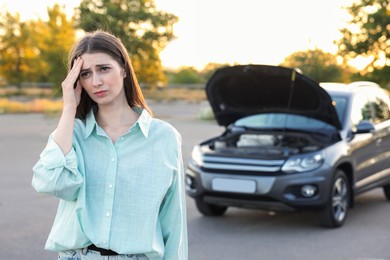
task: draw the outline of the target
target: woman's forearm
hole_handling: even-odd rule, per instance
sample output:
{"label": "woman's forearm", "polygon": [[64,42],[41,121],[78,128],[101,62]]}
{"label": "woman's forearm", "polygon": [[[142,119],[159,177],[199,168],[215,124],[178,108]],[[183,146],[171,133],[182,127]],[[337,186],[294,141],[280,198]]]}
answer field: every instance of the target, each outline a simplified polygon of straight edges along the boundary
{"label": "woman's forearm", "polygon": [[65,155],[69,153],[72,147],[73,131],[75,116],[76,110],[77,109],[68,107],[64,107],[58,126],[56,131],[54,135],[54,140],[60,148],[64,154]]}
{"label": "woman's forearm", "polygon": [[82,93],[82,87],[78,79],[83,62],[83,60],[79,57],[74,61],[74,65],[63,82],[62,81],[62,85],[63,97],[64,105],[62,113],[56,132],[54,136],[54,140],[60,148],[65,155],[68,154],[72,147],[73,131],[74,123],[77,107],[80,101],[81,91]]}

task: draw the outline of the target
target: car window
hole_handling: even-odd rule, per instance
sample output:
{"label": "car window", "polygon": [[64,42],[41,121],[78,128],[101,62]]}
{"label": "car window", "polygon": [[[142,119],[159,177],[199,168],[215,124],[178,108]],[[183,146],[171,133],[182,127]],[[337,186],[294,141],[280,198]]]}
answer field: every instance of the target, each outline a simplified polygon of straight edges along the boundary
{"label": "car window", "polygon": [[322,121],[307,117],[298,115],[287,114],[279,113],[268,113],[266,114],[261,114],[253,115],[239,119],[235,123],[236,126],[241,126],[250,128],[275,129],[281,129],[285,128],[296,129],[308,130],[329,129],[334,129],[336,128]]}
{"label": "car window", "polygon": [[336,96],[332,96],[332,100],[335,106],[336,111],[339,118],[340,122],[344,122],[346,112],[347,98],[343,97]]}
{"label": "car window", "polygon": [[351,117],[352,123],[355,127],[361,120],[368,120],[374,124],[378,124],[382,122],[390,119],[390,103],[389,98],[385,95],[381,95],[375,92],[371,93],[363,92],[365,93],[360,93],[355,96],[352,107],[352,115]]}
{"label": "car window", "polygon": [[387,120],[390,119],[390,116],[389,103],[385,101],[382,97],[377,96],[375,99],[372,103],[374,111],[375,117],[374,123],[376,123],[377,124]]}
{"label": "car window", "polygon": [[354,96],[354,97],[352,105],[351,116],[352,125],[354,126],[358,125],[360,121],[366,120],[372,122],[373,122],[374,116],[370,99],[369,95],[366,94],[368,93],[359,93]]}

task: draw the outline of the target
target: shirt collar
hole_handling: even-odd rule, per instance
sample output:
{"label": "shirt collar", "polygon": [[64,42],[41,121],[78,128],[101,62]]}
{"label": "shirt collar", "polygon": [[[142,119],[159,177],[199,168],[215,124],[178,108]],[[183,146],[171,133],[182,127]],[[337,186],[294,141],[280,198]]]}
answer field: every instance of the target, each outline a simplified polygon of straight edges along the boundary
{"label": "shirt collar", "polygon": [[[150,126],[152,121],[152,117],[151,116],[146,109],[144,109],[137,107],[133,107],[132,109],[140,115],[135,125],[138,125],[142,132],[145,137],[147,138],[149,133]],[[88,138],[91,134],[94,129],[97,125],[97,124],[93,109],[91,109],[91,111],[87,114],[86,119],[86,125],[85,138]]]}
{"label": "shirt collar", "polygon": [[133,110],[139,114],[141,114],[140,115],[136,123],[137,124],[138,124],[144,136],[147,138],[149,134],[149,131],[152,120],[152,118],[148,111],[145,109],[144,109],[137,107],[133,107]]}

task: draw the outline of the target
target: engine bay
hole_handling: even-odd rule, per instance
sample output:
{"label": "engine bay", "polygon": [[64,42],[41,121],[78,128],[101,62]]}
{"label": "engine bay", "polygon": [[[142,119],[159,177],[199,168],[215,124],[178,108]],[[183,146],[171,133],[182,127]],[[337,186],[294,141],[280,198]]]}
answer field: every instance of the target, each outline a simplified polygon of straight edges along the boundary
{"label": "engine bay", "polygon": [[208,144],[210,150],[221,154],[243,156],[260,156],[268,158],[285,158],[292,155],[314,152],[322,149],[331,143],[331,139],[321,134],[321,137],[317,134],[285,132],[266,133],[256,132],[246,132],[242,133],[228,133],[220,137],[215,139]]}

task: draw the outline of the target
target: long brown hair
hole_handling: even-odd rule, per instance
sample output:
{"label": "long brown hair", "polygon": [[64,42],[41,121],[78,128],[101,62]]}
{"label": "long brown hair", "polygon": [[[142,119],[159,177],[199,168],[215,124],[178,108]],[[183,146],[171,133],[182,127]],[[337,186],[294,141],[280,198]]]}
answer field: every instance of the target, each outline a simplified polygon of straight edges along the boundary
{"label": "long brown hair", "polygon": [[[113,35],[105,31],[98,30],[98,31],[88,33],[82,37],[79,41],[74,44],[68,56],[68,71],[72,68],[75,59],[80,56],[86,53],[94,53],[101,52],[109,55],[114,59],[124,68],[126,77],[124,79],[124,89],[127,101],[130,107],[139,107],[147,110],[152,116],[152,112],[146,103],[132,66],[130,58],[125,47],[121,41]],[[76,112],[76,118],[85,119],[87,115],[92,108],[97,108],[97,104],[92,100],[84,89],[82,89],[81,99]]]}

